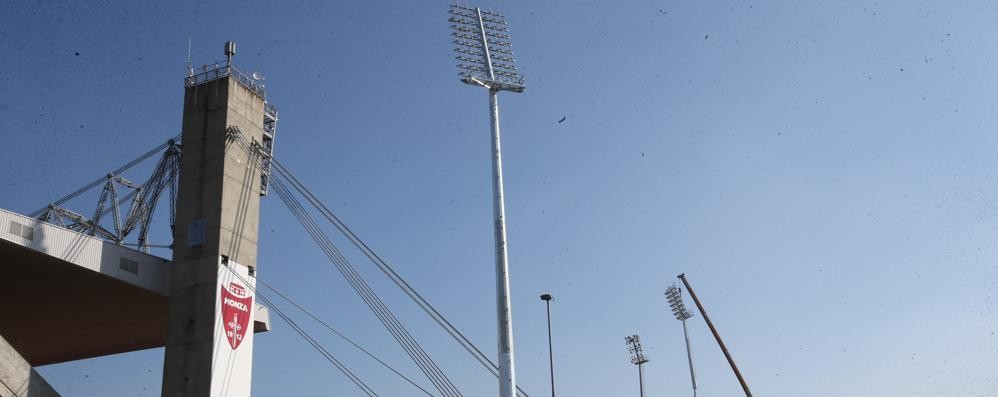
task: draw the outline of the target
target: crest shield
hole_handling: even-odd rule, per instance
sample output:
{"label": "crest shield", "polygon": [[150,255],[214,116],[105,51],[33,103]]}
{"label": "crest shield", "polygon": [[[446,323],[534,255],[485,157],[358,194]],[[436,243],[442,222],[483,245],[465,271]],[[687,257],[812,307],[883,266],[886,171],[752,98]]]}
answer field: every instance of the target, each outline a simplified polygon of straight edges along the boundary
{"label": "crest shield", "polygon": [[226,339],[233,350],[237,349],[244,338],[249,327],[253,297],[244,286],[232,280],[227,286],[223,285],[220,292],[222,321],[225,332]]}

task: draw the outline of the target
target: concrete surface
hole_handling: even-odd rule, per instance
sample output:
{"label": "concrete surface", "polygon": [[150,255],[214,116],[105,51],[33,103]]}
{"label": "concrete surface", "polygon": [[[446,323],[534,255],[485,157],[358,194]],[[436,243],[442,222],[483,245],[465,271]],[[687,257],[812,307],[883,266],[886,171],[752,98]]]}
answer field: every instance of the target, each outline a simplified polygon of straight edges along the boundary
{"label": "concrete surface", "polygon": [[4,338],[0,335],[0,397],[59,397],[59,395]]}

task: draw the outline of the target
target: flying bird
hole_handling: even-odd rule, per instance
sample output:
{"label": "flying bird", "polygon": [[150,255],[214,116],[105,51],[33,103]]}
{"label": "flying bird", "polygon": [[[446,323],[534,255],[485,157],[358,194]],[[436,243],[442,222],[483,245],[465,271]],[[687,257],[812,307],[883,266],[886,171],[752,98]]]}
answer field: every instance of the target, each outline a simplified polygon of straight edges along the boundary
{"label": "flying bird", "polygon": [[564,122],[567,118],[567,116],[564,116],[557,122],[560,123]]}

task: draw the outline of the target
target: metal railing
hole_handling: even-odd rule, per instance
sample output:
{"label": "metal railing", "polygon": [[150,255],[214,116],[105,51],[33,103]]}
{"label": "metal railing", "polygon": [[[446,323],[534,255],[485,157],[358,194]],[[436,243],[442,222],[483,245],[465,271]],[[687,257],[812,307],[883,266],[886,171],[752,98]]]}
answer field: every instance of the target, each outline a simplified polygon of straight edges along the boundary
{"label": "metal railing", "polygon": [[265,97],[266,91],[264,86],[261,81],[252,78],[243,73],[230,63],[226,61],[220,61],[213,64],[207,64],[202,66],[199,72],[191,74],[185,78],[185,87],[191,87],[227,77],[232,77],[246,87],[254,92],[261,97]]}
{"label": "metal railing", "polygon": [[265,102],[264,107],[265,105],[265,117],[267,117],[275,121],[276,121],[277,117],[277,111],[276,107],[272,104],[268,102]]}

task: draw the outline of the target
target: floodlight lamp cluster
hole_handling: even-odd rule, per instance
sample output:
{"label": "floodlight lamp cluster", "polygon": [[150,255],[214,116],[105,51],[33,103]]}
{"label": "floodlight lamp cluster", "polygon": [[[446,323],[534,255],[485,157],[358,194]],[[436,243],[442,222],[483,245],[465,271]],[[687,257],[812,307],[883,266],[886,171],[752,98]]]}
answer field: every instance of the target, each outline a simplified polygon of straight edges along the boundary
{"label": "floodlight lamp cluster", "polygon": [[495,12],[483,11],[477,7],[473,8],[457,5],[451,5],[448,14],[454,40],[458,74],[464,83],[488,88],[492,90],[521,92],[525,89],[524,78],[515,65],[510,37],[505,16]]}
{"label": "floodlight lamp cluster", "polygon": [[677,320],[684,321],[692,317],[692,313],[687,310],[681,296],[681,291],[676,285],[672,285],[664,292],[672,309],[672,311]]}
{"label": "floodlight lamp cluster", "polygon": [[638,335],[625,336],[625,343],[627,344],[630,355],[631,363],[637,365],[643,364],[649,361],[647,357],[643,353],[640,341]]}

